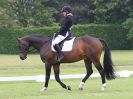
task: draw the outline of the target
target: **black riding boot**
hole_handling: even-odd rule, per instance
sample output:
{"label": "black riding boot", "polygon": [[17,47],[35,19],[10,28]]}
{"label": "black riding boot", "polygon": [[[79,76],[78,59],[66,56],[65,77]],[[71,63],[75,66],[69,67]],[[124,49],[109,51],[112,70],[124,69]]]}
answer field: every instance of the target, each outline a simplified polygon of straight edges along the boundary
{"label": "black riding boot", "polygon": [[61,49],[59,45],[57,43],[54,47],[57,52],[57,61],[60,62],[64,57],[61,51]]}

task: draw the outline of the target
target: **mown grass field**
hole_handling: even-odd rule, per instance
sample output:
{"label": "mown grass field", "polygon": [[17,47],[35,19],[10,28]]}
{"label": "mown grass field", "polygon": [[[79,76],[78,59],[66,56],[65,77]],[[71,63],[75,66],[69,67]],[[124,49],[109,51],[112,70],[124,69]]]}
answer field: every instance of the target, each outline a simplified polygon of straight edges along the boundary
{"label": "mown grass field", "polygon": [[[33,81],[10,82],[0,82],[0,99],[126,99],[133,99],[133,77],[128,77],[130,78],[115,78],[117,79],[111,81],[107,81],[107,90],[105,91],[101,91],[101,79],[99,78],[90,78],[86,83],[83,91],[79,91],[78,88],[79,83],[82,79],[71,79],[63,80],[66,84],[70,84],[72,88],[72,91],[68,91],[64,89],[62,89],[58,83],[56,81],[52,80],[50,81],[48,90],[44,92],[40,92],[41,87],[42,89],[43,83],[37,83]],[[18,56],[19,55],[0,55],[0,75],[1,77],[6,76],[30,76],[43,74],[45,73],[44,69],[44,65],[41,61],[39,55],[28,55],[28,59],[24,61],[21,61]],[[133,51],[112,51],[112,57],[113,61],[116,66],[115,67],[116,71],[127,70],[132,70],[133,72]],[[65,64],[61,65],[61,74],[72,74],[85,73],[86,71],[84,67],[83,61],[80,61],[75,63],[69,64]],[[94,71],[94,72],[98,72],[97,71],[93,65]]]}
{"label": "mown grass field", "polygon": [[107,90],[105,91],[101,91],[101,82],[100,78],[98,79],[92,79],[92,78],[86,82],[85,86],[83,91],[79,91],[78,88],[78,84],[79,86],[80,79],[72,80],[63,80],[65,83],[70,84],[71,84],[72,88],[72,91],[68,91],[64,89],[61,88],[56,82],[57,81],[50,81],[48,90],[44,92],[40,92],[39,90],[40,90],[43,84],[44,83],[26,82],[6,82],[0,83],[0,99],[133,99],[133,77],[129,77],[131,78],[117,78],[116,80],[110,81],[107,82]]}

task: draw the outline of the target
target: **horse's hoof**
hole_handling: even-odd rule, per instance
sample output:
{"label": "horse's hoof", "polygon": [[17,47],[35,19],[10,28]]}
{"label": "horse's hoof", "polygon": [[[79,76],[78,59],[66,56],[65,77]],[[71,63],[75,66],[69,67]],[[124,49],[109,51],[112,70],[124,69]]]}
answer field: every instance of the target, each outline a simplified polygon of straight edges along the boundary
{"label": "horse's hoof", "polygon": [[81,91],[84,89],[80,87],[81,88],[77,88]]}
{"label": "horse's hoof", "polygon": [[67,87],[66,85],[66,89],[70,91],[71,91],[71,86],[69,84]]}
{"label": "horse's hoof", "polygon": [[106,87],[102,87],[101,90],[104,91],[106,90]]}
{"label": "horse's hoof", "polygon": [[107,83],[103,84],[101,90],[104,91],[106,90],[106,84]]}
{"label": "horse's hoof", "polygon": [[80,82],[79,88],[77,89],[82,90],[83,90],[84,85],[85,83],[84,82]]}
{"label": "horse's hoof", "polygon": [[42,92],[47,90],[47,87],[43,87],[40,91]]}

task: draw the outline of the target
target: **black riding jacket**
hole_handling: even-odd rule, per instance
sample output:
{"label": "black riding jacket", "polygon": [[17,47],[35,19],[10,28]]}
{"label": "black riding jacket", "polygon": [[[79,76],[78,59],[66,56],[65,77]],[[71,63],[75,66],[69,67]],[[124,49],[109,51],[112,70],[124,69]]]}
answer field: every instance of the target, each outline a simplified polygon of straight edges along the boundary
{"label": "black riding jacket", "polygon": [[73,16],[71,15],[67,15],[69,16],[66,16],[63,20],[60,25],[61,25],[61,27],[58,33],[60,35],[65,36],[68,31],[70,34],[70,29],[73,23]]}

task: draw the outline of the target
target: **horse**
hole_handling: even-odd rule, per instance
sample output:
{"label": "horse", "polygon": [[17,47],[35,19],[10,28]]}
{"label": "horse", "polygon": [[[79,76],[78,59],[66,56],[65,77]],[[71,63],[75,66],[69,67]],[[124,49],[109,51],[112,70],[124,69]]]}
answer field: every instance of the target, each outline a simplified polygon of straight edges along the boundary
{"label": "horse", "polygon": [[[74,41],[72,50],[67,52],[63,52],[64,57],[59,64],[59,61],[58,63],[55,57],[56,57],[57,53],[51,50],[52,38],[45,35],[28,35],[26,36],[25,36],[17,38],[17,40],[19,47],[19,56],[21,60],[25,60],[27,57],[27,53],[29,52],[29,48],[32,47],[37,50],[40,54],[41,59],[45,64],[45,83],[41,91],[43,91],[47,90],[50,77],[51,69],[51,67],[53,67],[55,78],[58,83],[64,88],[68,90],[71,90],[71,86],[69,85],[64,84],[61,80],[59,75],[60,73],[60,64],[65,63],[70,63],[79,61],[83,59],[85,64],[86,70],[86,74],[84,78],[82,80],[79,85],[79,90],[83,90],[83,87],[86,81],[90,76],[93,72],[92,66],[92,62],[100,74],[102,82],[102,90],[105,90],[106,88],[106,79],[109,80],[115,79],[115,75],[114,70],[113,63],[112,61],[110,48],[109,48],[107,43],[102,39],[91,36],[85,35],[87,36],[76,37]],[[100,60],[101,55],[103,50],[104,50],[103,66],[101,65]]]}

